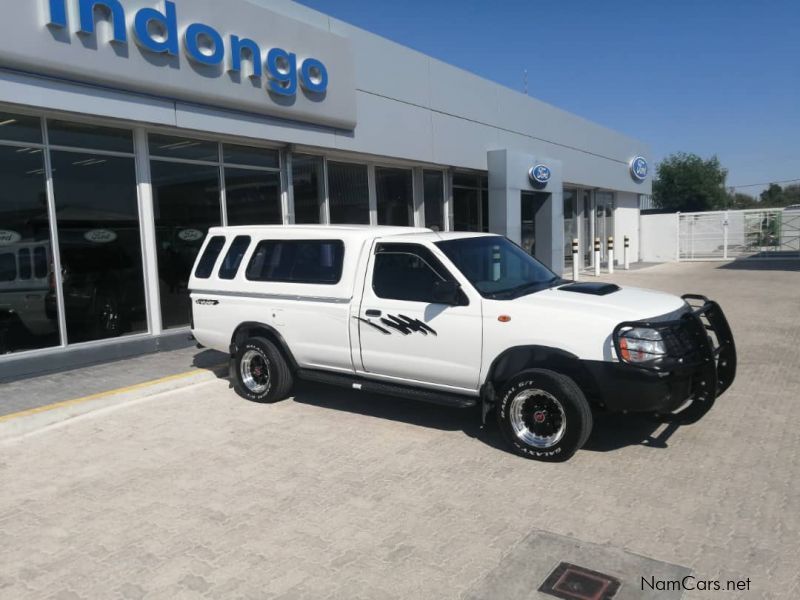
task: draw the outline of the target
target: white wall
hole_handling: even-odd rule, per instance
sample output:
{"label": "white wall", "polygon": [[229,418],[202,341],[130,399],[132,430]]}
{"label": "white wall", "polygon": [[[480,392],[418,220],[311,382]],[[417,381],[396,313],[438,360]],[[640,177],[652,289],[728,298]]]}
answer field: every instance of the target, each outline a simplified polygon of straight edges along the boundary
{"label": "white wall", "polygon": [[614,224],[615,244],[615,256],[619,265],[623,264],[624,258],[624,236],[630,237],[629,259],[630,263],[639,262],[639,246],[640,234],[638,194],[618,192],[616,196],[615,220]]}
{"label": "white wall", "polygon": [[640,256],[642,261],[649,262],[672,262],[677,260],[678,218],[677,214],[654,214],[640,216]]}

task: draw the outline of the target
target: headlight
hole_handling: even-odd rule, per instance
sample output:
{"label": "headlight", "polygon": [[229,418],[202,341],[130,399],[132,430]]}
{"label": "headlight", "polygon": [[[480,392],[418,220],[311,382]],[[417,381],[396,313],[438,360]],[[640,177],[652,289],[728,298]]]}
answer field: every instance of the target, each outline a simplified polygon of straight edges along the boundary
{"label": "headlight", "polygon": [[664,342],[660,332],[654,329],[646,328],[633,328],[621,333],[619,337],[619,343],[621,359],[627,362],[645,362],[655,360],[666,355],[666,350]]}

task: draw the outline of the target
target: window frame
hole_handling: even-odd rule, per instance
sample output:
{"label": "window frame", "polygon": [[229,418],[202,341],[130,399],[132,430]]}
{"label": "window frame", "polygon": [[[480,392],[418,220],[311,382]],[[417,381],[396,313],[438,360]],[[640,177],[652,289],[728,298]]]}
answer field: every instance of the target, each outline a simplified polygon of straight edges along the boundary
{"label": "window frame", "polygon": [[[252,235],[238,235],[233,238],[227,249],[217,272],[218,279],[228,281],[235,280],[241,268],[244,258],[247,254],[252,242]],[[234,248],[237,242],[246,240],[246,244],[241,252],[235,267],[229,277],[226,270],[224,272],[224,267]]]}
{"label": "window frame", "polygon": [[[441,304],[431,300],[411,300],[381,295],[375,286],[375,276],[378,264],[377,259],[379,255],[394,254],[414,256],[423,262],[442,281],[453,281],[461,287],[461,283],[435,254],[431,249],[423,244],[398,242],[377,242],[373,252],[371,280],[370,285],[375,296],[383,300],[390,300],[404,302],[415,302],[423,304]],[[469,298],[461,288],[461,302],[458,306],[469,306]],[[417,252],[421,249],[422,253]]]}
{"label": "window frame", "polygon": [[[227,243],[227,238],[223,235],[211,235],[208,239],[198,257],[196,266],[192,275],[196,278],[205,280],[210,279],[214,272],[218,260]],[[212,244],[214,244],[221,239],[221,244],[217,250],[212,249]],[[206,265],[206,269],[201,276],[200,272],[200,268]],[[206,259],[212,260],[211,264],[205,265]],[[213,259],[211,259],[211,253],[214,253]]]}
{"label": "window frame", "polygon": [[[334,286],[341,283],[344,273],[344,263],[346,248],[343,240],[334,238],[316,239],[281,239],[272,238],[268,239],[262,239],[258,241],[251,254],[246,268],[244,273],[246,281],[257,283],[284,283],[306,285],[317,285]],[[250,272],[252,267],[261,247],[267,244],[279,244],[277,243],[289,244],[316,243],[323,244],[328,243],[333,244],[340,249],[340,258],[338,266],[338,278],[334,281],[323,281],[288,279],[270,279],[252,278]]]}

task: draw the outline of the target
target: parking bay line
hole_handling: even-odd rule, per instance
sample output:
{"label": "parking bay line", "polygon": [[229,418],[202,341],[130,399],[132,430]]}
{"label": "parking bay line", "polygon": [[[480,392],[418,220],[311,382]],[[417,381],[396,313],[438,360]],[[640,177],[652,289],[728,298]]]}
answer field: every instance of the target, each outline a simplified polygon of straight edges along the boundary
{"label": "parking bay line", "polygon": [[6,415],[0,416],[0,423],[8,422],[12,420],[67,407],[79,405],[88,402],[120,394],[136,391],[160,384],[187,378],[200,372],[205,370],[214,372],[227,365],[222,363],[208,368],[200,369],[196,369],[124,387],[97,393],[73,399],[58,402],[13,413]]}

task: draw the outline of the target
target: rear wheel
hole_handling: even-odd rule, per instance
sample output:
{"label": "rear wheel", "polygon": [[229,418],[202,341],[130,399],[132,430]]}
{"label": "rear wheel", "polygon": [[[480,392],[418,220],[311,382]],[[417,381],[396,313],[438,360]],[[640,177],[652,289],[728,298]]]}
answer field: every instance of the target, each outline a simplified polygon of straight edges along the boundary
{"label": "rear wheel", "polygon": [[264,403],[276,402],[287,397],[293,386],[293,376],[286,360],[281,352],[270,340],[260,337],[254,337],[246,340],[239,346],[231,364],[231,378],[234,384],[235,391],[244,398],[255,402]]}
{"label": "rear wheel", "polygon": [[591,432],[593,422],[590,408],[582,392],[572,379],[552,371],[540,369],[532,369],[523,372],[511,379],[502,390],[496,412],[499,427],[505,439],[516,453],[527,458],[545,461],[565,461],[584,445]]}

